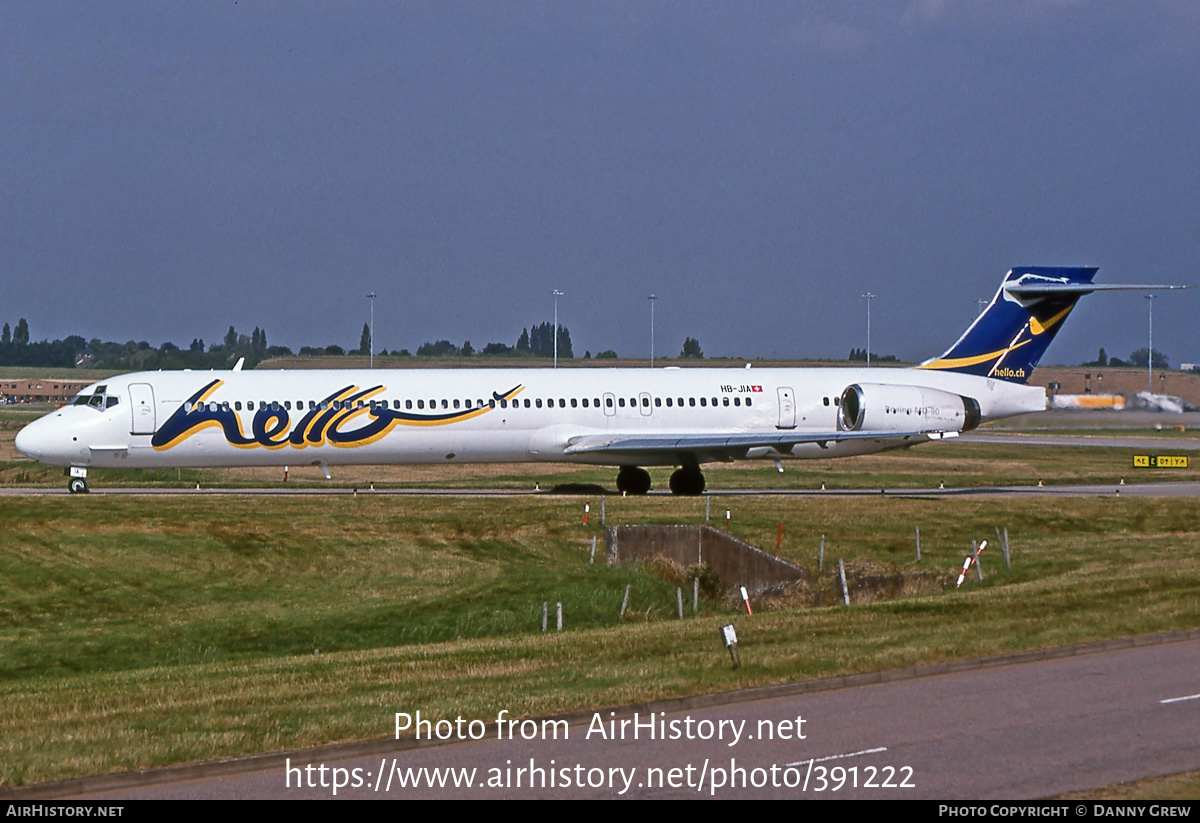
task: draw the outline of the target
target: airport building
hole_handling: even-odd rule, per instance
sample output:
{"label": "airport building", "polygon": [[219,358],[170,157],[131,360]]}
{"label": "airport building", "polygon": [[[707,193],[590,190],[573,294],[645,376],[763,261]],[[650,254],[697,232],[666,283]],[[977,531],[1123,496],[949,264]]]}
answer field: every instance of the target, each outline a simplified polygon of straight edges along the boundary
{"label": "airport building", "polygon": [[22,378],[23,379],[0,379],[0,396],[4,403],[49,403],[62,404],[67,402],[95,380],[78,380]]}

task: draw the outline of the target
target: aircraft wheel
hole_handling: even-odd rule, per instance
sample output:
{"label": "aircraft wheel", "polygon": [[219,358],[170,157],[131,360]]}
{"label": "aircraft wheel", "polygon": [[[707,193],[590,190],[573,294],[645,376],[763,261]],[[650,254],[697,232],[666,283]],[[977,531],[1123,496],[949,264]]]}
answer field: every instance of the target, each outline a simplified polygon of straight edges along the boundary
{"label": "aircraft wheel", "polygon": [[617,488],[621,493],[639,495],[646,494],[650,489],[652,484],[649,472],[643,469],[635,467],[621,467],[617,477]]}
{"label": "aircraft wheel", "polygon": [[674,495],[689,496],[696,496],[702,494],[706,486],[704,477],[700,469],[680,468],[671,475],[669,483],[671,491]]}
{"label": "aircraft wheel", "polygon": [[72,478],[69,482],[68,489],[71,494],[80,494],[88,492],[88,487],[86,481],[81,478]]}

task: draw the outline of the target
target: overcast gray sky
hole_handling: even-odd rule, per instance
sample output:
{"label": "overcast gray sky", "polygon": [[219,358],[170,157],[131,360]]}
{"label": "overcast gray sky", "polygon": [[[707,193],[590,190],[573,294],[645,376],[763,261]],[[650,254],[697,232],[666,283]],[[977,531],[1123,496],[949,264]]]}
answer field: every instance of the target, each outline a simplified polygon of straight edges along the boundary
{"label": "overcast gray sky", "polygon": [[[523,326],[551,319],[553,288],[578,353],[612,348],[628,356],[649,354],[649,293],[656,292],[657,352],[675,355],[689,334],[711,355],[842,357],[865,342],[865,291],[873,291],[873,349],[915,360],[943,352],[1014,264],[1098,264],[1103,282],[1200,282],[1200,4],[1190,0],[941,0],[881,2],[361,2],[14,2],[0,3],[0,321],[28,317],[34,340],[67,335],[180,343],[264,327],[270,343],[356,346],[375,291],[377,345],[394,349],[436,339],[514,342]],[[1146,302],[1139,293],[1088,297],[1047,355],[1046,363],[1090,360],[1101,345],[1120,357],[1146,344]],[[1177,362],[1200,361],[1196,291],[1155,300],[1155,344]]]}

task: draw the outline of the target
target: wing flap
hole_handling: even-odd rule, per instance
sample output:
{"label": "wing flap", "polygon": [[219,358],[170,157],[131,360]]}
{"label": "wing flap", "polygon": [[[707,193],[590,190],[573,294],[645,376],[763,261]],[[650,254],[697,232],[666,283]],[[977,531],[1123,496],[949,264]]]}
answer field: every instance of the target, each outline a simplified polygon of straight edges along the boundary
{"label": "wing flap", "polygon": [[631,455],[656,453],[663,454],[687,452],[718,453],[741,452],[753,448],[772,448],[787,454],[795,445],[814,443],[822,445],[832,442],[856,440],[903,440],[918,436],[933,437],[941,436],[941,432],[907,431],[884,432],[807,431],[803,432],[751,433],[740,432],[687,435],[586,435],[570,438],[564,454],[590,454],[601,453]]}

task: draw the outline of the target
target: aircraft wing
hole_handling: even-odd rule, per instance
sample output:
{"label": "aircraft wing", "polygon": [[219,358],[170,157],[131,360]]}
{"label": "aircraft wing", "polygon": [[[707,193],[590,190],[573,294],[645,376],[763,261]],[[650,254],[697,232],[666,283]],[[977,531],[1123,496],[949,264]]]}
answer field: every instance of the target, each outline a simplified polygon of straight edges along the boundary
{"label": "aircraft wing", "polygon": [[632,456],[656,454],[671,455],[686,453],[710,455],[718,459],[730,460],[744,458],[750,449],[770,448],[786,456],[795,445],[815,443],[825,448],[828,443],[855,440],[883,440],[901,442],[917,437],[936,439],[957,436],[956,432],[902,431],[795,431],[772,433],[753,433],[739,432],[684,435],[671,434],[659,435],[584,435],[570,438],[564,454],[594,454],[599,453]]}

